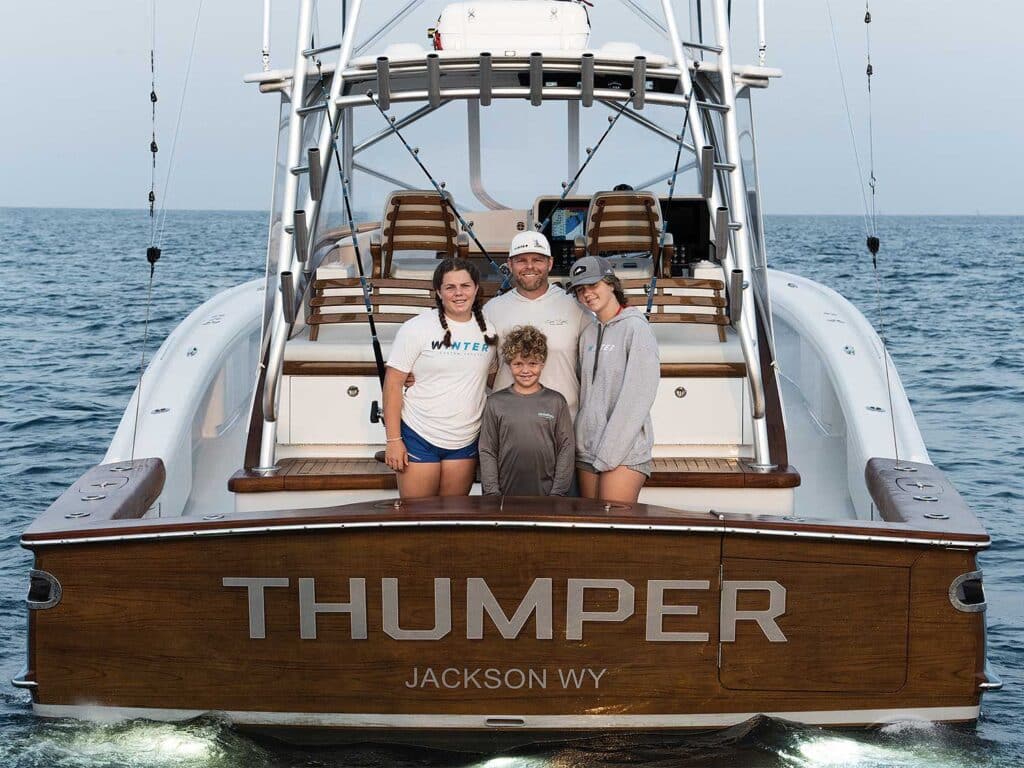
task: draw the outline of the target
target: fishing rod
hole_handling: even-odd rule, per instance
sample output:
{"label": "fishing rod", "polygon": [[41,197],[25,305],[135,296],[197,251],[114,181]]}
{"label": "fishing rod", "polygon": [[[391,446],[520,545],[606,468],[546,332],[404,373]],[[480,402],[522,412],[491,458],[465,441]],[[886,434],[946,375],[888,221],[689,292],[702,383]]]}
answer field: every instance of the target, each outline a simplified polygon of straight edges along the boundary
{"label": "fishing rod", "polygon": [[[345,210],[349,225],[367,318],[371,335],[373,351],[379,380],[383,391],[385,376],[385,367],[381,345],[377,333],[370,294],[370,286],[365,274],[351,204],[348,180],[344,173],[343,166],[337,146],[337,132],[329,110],[325,111],[331,131],[331,142],[330,151],[335,159],[340,181]],[[321,90],[324,91],[324,82],[321,76]],[[326,176],[322,183],[326,187]]]}
{"label": "fishing rod", "polygon": [[444,183],[439,184],[434,178],[418,156],[418,149],[413,149],[404,138],[395,124],[396,118],[389,116],[379,103],[372,90],[367,90],[366,94],[385,120],[389,128],[400,141],[421,169],[444,203],[453,213],[461,225],[496,272],[504,276],[506,282],[510,273],[507,265],[498,265],[477,237],[470,223],[466,221],[455,207],[450,196],[444,191]]}
{"label": "fishing rod", "polygon": [[[554,214],[566,198],[594,156],[601,145],[629,104],[629,99],[625,99],[614,116],[608,118],[609,124],[593,148],[587,148],[587,158],[570,181],[562,184],[563,192],[543,222],[535,227],[538,231],[543,231],[550,223]],[[629,90],[629,98],[635,96],[635,90]]]}
{"label": "fishing rod", "polygon": [[[689,115],[689,109],[686,109],[681,130],[677,140],[677,148],[673,173],[669,185],[668,203],[672,202],[682,152]],[[651,312],[657,283],[658,271],[656,267],[652,273],[652,279],[648,295],[645,314],[649,317]],[[667,217],[663,216],[662,229],[659,240],[659,258],[664,246],[667,233]]]}

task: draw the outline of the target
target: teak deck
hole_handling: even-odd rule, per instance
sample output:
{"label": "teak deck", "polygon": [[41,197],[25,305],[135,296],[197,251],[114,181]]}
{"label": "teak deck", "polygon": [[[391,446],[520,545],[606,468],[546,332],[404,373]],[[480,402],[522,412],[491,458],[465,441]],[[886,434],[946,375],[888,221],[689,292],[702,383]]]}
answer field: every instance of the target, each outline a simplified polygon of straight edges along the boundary
{"label": "teak deck", "polygon": [[[398,488],[394,472],[374,458],[291,458],[279,460],[279,471],[270,476],[239,469],[228,482],[229,490],[236,493],[291,491],[381,490]],[[751,488],[791,488],[799,485],[800,475],[795,469],[787,466],[768,472],[753,471],[746,460],[727,458],[689,458],[655,458],[653,472],[646,485],[650,487]]]}

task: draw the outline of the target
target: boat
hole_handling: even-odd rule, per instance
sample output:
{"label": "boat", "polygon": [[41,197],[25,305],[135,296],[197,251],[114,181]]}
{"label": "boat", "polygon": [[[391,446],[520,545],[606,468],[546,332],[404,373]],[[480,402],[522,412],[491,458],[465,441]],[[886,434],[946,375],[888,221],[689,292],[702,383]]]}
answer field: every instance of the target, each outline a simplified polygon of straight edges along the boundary
{"label": "boat", "polygon": [[[293,66],[261,71],[246,79],[279,103],[279,135],[265,277],[219,293],[189,315],[162,344],[140,381],[103,461],[72,484],[21,536],[35,560],[29,575],[27,664],[13,684],[28,691],[38,717],[186,719],[214,712],[243,729],[295,741],[515,744],[609,733],[670,733],[727,728],[759,716],[830,727],[869,726],[905,720],[968,724],[978,720],[983,694],[1001,686],[985,662],[985,590],[976,557],[992,540],[943,472],[931,462],[894,364],[870,322],[845,298],[812,279],[768,268],[753,130],[753,96],[782,74],[765,64],[763,2],[754,16],[760,54],[752,64],[735,64],[727,0],[702,0],[683,37],[672,3],[662,0],[660,18],[627,2],[653,41],[591,42],[590,22],[605,10],[552,1],[451,3],[424,21],[432,45],[386,41],[396,24],[418,12],[419,3],[400,4],[378,25],[367,25],[361,0],[351,0],[339,43],[310,46],[314,0],[301,0]],[[394,474],[382,461],[381,382],[374,342],[386,352],[402,322],[434,306],[429,279],[439,256],[459,254],[479,265],[489,295],[508,287],[502,267],[512,235],[538,225],[553,245],[552,281],[563,281],[578,256],[601,253],[611,260],[633,303],[645,309],[659,343],[661,379],[654,409],[654,470],[636,505],[570,498],[467,496],[400,499]],[[485,186],[483,148],[509,148],[484,137],[542,116],[556,126],[537,152],[550,177],[567,169],[562,186],[530,187],[542,173]],[[612,150],[637,167],[656,154],[662,172],[618,190],[590,161]],[[444,117],[449,120],[427,148],[404,147],[404,134]],[[441,185],[426,166],[465,176]]]}

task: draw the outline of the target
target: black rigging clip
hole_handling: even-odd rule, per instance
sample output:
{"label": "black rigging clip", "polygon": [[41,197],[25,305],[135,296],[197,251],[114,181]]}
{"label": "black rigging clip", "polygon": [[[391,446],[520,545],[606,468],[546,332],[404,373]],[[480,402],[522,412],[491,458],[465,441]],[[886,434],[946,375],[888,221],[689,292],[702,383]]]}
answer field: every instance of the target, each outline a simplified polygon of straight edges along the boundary
{"label": "black rigging clip", "polygon": [[877,257],[880,247],[880,239],[874,235],[870,235],[867,237],[866,244],[868,249],[872,256],[873,267],[877,270]]}
{"label": "black rigging clip", "polygon": [[154,246],[148,246],[146,253],[147,262],[149,263],[152,276],[155,269],[155,265],[161,256],[161,248]]}

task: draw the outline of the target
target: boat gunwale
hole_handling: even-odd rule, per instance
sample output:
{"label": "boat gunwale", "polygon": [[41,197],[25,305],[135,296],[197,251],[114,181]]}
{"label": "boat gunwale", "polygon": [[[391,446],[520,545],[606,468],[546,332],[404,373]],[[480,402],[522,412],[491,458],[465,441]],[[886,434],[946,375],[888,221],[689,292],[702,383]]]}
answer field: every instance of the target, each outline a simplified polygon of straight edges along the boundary
{"label": "boat gunwale", "polygon": [[488,527],[566,529],[592,529],[743,536],[767,536],[984,549],[990,546],[990,539],[973,515],[958,528],[909,524],[905,522],[834,520],[678,510],[647,504],[623,505],[590,500],[517,497],[453,497],[412,500],[387,499],[321,508],[233,512],[194,518],[184,517],[107,520],[93,519],[39,521],[20,538],[23,547],[122,541],[376,528],[421,528]]}

